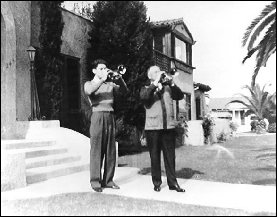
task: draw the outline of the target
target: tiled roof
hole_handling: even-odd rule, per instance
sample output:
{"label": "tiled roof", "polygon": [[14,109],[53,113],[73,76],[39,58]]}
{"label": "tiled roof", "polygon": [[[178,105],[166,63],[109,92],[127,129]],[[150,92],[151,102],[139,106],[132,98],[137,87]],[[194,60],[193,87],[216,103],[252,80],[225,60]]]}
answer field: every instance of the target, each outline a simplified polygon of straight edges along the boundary
{"label": "tiled roof", "polygon": [[[229,97],[225,98],[211,98],[209,103],[209,107],[211,110],[214,109],[228,109],[228,104],[226,107],[226,104],[233,100],[240,100],[247,103],[247,100],[245,98],[241,97]],[[245,106],[241,104],[241,107],[244,108],[245,108]]]}
{"label": "tiled roof", "polygon": [[154,26],[160,27],[163,26],[171,26],[175,25],[182,24],[184,23],[183,18],[177,18],[179,19],[175,19],[160,21],[154,21],[150,23]]}
{"label": "tiled roof", "polygon": [[211,90],[211,87],[207,85],[199,83],[195,83],[194,81],[194,87],[200,87],[198,88],[206,92],[207,92]]}

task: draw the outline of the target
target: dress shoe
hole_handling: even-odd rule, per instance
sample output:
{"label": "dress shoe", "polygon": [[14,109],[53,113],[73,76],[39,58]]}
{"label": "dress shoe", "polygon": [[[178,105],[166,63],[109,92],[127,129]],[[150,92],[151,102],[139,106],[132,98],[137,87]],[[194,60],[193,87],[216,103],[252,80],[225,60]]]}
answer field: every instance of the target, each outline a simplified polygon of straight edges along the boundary
{"label": "dress shoe", "polygon": [[103,191],[101,187],[94,187],[93,190],[97,192],[102,192]]}
{"label": "dress shoe", "polygon": [[159,192],[161,191],[161,187],[159,186],[154,186],[154,191]]}
{"label": "dress shoe", "polygon": [[174,185],[176,186],[171,186],[170,185],[169,190],[176,190],[178,192],[185,192],[185,189],[183,189],[178,185]]}
{"label": "dress shoe", "polygon": [[120,189],[120,187],[114,184],[115,185],[109,186],[102,186],[105,188]]}

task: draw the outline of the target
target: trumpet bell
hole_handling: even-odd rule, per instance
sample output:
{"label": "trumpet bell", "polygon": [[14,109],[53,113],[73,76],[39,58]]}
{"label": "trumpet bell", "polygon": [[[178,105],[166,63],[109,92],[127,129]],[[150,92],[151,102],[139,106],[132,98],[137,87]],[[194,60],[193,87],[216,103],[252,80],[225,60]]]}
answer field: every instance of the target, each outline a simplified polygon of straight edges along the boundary
{"label": "trumpet bell", "polygon": [[116,70],[113,70],[115,71],[109,69],[108,72],[108,81],[113,81],[119,79],[121,75],[124,75],[126,71],[126,67],[125,66],[121,64],[121,65],[118,66]]}
{"label": "trumpet bell", "polygon": [[125,74],[126,70],[126,67],[123,65],[119,65],[118,67],[118,71],[121,75]]}

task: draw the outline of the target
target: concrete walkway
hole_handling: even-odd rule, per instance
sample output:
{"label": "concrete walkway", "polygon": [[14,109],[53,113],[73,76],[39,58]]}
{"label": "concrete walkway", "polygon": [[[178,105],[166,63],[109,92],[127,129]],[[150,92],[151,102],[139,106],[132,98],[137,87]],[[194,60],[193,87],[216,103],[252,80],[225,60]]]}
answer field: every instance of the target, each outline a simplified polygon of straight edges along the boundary
{"label": "concrete walkway", "polygon": [[[46,181],[30,185],[24,188],[12,190],[12,191],[1,192],[1,201],[5,200],[9,200],[33,198],[46,197],[65,193],[88,192],[96,194],[106,194],[117,195],[141,199],[150,199],[158,201],[176,202],[177,203],[226,208],[241,209],[246,211],[263,212],[271,212],[276,213],[276,186],[263,186],[243,184],[232,184],[216,182],[194,180],[192,179],[178,179],[179,185],[187,190],[185,193],[179,193],[175,191],[170,191],[166,183],[166,178],[163,176],[162,192],[155,192],[152,185],[151,176],[138,174],[139,169],[130,167],[117,167],[114,182],[119,185],[121,189],[117,190],[111,189],[106,189],[101,193],[94,192],[91,188],[89,182],[89,171],[80,172],[70,175],[50,179]],[[1,210],[1,213],[9,213],[9,210]]]}

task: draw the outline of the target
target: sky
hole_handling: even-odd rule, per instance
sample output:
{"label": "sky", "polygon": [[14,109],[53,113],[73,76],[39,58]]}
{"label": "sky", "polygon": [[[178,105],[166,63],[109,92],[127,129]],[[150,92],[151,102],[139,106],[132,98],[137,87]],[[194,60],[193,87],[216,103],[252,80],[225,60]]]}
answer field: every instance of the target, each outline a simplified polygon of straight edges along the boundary
{"label": "sky", "polygon": [[[253,20],[260,15],[265,6],[270,4],[273,1],[144,1],[147,8],[147,16],[150,17],[150,21],[157,21],[182,18],[196,42],[192,48],[192,64],[195,68],[193,72],[193,78],[194,82],[207,85],[212,88],[208,93],[211,98],[231,97],[239,93],[247,94],[246,89],[241,89],[245,85],[250,85],[252,76],[255,66],[255,54],[242,65],[242,61],[247,53],[246,47],[242,47],[242,40],[244,33]],[[269,58],[266,67],[261,68],[255,82],[262,86],[265,84],[272,84],[266,89],[271,93],[276,92],[276,53]],[[65,8],[69,10],[73,10],[73,4],[77,2],[81,5],[81,1],[65,1]],[[88,3],[94,3],[89,1],[83,1],[84,5]]]}

